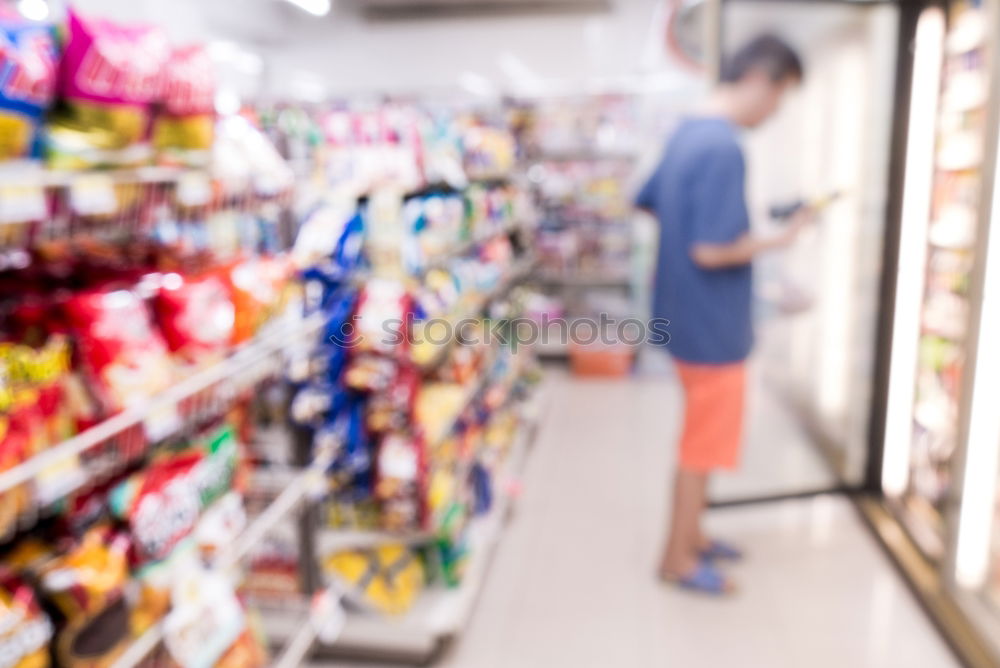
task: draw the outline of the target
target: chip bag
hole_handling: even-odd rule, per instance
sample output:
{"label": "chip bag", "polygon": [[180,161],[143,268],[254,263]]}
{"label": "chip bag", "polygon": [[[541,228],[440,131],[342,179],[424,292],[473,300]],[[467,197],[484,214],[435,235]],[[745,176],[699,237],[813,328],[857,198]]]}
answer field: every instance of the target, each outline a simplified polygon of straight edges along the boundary
{"label": "chip bag", "polygon": [[131,290],[93,290],[80,293],[67,300],[65,307],[68,320],[77,340],[80,364],[91,379],[99,402],[106,411],[116,411],[143,400],[169,386],[174,375],[166,344],[153,326],[147,310],[141,299]]}
{"label": "chip bag", "polygon": [[[25,459],[28,453],[28,441],[18,422],[11,419],[15,409],[15,394],[6,362],[0,357],[0,471],[5,471],[18,465]],[[29,505],[29,488],[24,484],[0,493],[0,541],[9,540],[16,532],[18,525],[18,519]]]}
{"label": "chip bag", "polygon": [[226,576],[206,570],[193,569],[180,576],[172,587],[170,612],[164,621],[164,642],[174,664],[182,668],[257,668],[267,665],[266,654],[250,632],[246,613]]}
{"label": "chip bag", "polygon": [[140,596],[133,615],[133,624],[138,628],[144,628],[163,615],[169,606],[171,582],[196,561],[194,540],[187,540],[195,530],[205,508],[228,489],[232,479],[237,448],[230,431],[226,430],[214,438],[209,446],[210,452],[194,447],[162,456],[146,468],[132,475],[112,489],[108,497],[108,504],[113,514],[127,523],[133,539],[132,563],[137,567],[137,577],[140,583]]}
{"label": "chip bag", "polygon": [[208,164],[214,136],[214,109],[215,79],[212,60],[204,47],[199,44],[174,49],[166,66],[163,97],[164,111],[154,121],[153,142],[161,163],[189,166],[203,166]]}
{"label": "chip bag", "polygon": [[0,569],[0,657],[3,657],[3,665],[13,668],[46,668],[50,665],[48,644],[53,634],[53,627],[51,621],[41,608],[35,592],[19,575],[5,567]]}
{"label": "chip bag", "polygon": [[154,303],[158,323],[171,352],[186,362],[195,364],[218,359],[226,350],[233,335],[235,315],[234,307],[229,288],[223,278],[213,273],[196,276],[185,276],[171,272],[163,277],[162,284]]}
{"label": "chip bag", "polygon": [[55,655],[59,665],[68,668],[107,668],[124,651],[130,639],[128,606],[124,596],[124,589],[128,579],[128,537],[105,527],[97,527],[87,532],[69,552],[46,563],[40,568],[39,577],[42,590],[60,616],[55,645]]}
{"label": "chip bag", "polygon": [[58,55],[51,26],[31,23],[16,17],[7,16],[0,6],[0,161],[29,156],[32,152],[38,125],[54,98]]}
{"label": "chip bag", "polygon": [[234,308],[234,325],[232,331],[232,343],[237,344],[242,343],[253,337],[261,326],[281,309],[290,281],[291,268],[286,259],[269,257],[239,258],[231,263],[223,274],[229,288]]}
{"label": "chip bag", "polygon": [[59,91],[65,103],[53,116],[47,131],[47,151],[50,165],[57,168],[82,168],[105,165],[120,166],[142,164],[149,161],[151,151],[146,141],[149,129],[150,105],[162,96],[163,75],[170,51],[165,34],[155,26],[121,24],[108,20],[85,18],[71,8],[68,18],[67,36],[60,70]]}
{"label": "chip bag", "polygon": [[197,445],[162,456],[146,468],[134,474],[117,486],[109,496],[109,505],[114,515],[127,521],[134,539],[135,561],[140,565],[166,558],[181,540],[192,533],[203,510],[225,494],[233,486],[239,454],[239,448],[231,428],[223,426]]}

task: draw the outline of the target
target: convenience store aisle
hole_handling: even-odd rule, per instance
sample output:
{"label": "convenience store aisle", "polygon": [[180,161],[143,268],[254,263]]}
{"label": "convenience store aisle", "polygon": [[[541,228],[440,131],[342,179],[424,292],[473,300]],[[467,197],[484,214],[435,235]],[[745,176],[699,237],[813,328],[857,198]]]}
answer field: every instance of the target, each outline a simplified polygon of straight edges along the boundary
{"label": "convenience store aisle", "polygon": [[[886,666],[935,667],[955,665],[950,653],[845,500],[833,497],[722,509],[711,513],[710,530],[744,545],[750,556],[732,572],[741,580],[741,594],[728,601],[706,599],[657,584],[653,575],[661,533],[678,399],[672,382],[660,376],[620,381],[581,381],[550,371],[548,408],[524,477],[524,490],[499,548],[468,629],[438,664],[450,668],[604,668],[608,666]],[[753,442],[753,450],[772,442],[774,461],[782,461],[781,453],[806,445],[777,439]],[[778,413],[768,413],[766,400],[760,409],[763,422],[782,420]],[[771,433],[792,437],[788,425],[771,424]],[[766,461],[767,451],[747,454]]]}

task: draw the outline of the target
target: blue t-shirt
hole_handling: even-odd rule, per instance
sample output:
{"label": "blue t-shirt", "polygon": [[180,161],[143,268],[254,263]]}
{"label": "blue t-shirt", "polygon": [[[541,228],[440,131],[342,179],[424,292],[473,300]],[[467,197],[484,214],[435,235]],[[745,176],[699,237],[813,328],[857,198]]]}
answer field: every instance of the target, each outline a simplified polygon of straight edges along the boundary
{"label": "blue t-shirt", "polygon": [[660,227],[658,258],[653,294],[652,317],[669,319],[669,352],[678,359],[695,363],[718,364],[742,361],[749,355],[753,341],[751,315],[752,273],[751,264],[720,269],[703,269],[694,262],[690,253],[692,246],[699,243],[721,244],[735,241],[750,230],[745,197],[745,162],[735,126],[723,118],[694,118],[683,120],[667,143],[664,154],[656,169],[637,196],[637,205],[652,211],[658,219]]}

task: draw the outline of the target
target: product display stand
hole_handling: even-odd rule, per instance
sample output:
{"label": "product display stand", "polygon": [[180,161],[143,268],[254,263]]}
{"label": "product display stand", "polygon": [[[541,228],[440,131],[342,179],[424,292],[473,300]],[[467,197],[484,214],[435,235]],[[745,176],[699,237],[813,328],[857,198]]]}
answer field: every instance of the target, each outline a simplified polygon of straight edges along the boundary
{"label": "product display stand", "polygon": [[[541,259],[534,278],[552,300],[553,314],[569,321],[601,311],[621,311],[620,315],[628,316],[638,311],[635,278],[631,269],[634,259],[631,206],[621,189],[635,165],[635,155],[623,152],[605,152],[583,151],[541,152],[531,160],[529,171],[540,171],[548,176],[537,181],[536,196],[538,206],[544,213],[538,232]],[[570,347],[564,336],[550,333],[535,350],[541,358],[562,358],[570,354]]]}
{"label": "product display stand", "polygon": [[[230,548],[213,561],[213,567],[225,571],[239,567],[239,562],[276,524],[287,519],[306,499],[308,491],[315,488],[317,473],[313,471],[305,471],[294,474],[289,480],[285,489],[264,512],[255,518],[244,530]],[[139,665],[163,640],[163,627],[161,622],[155,624],[132,643],[126,651],[112,664],[112,668],[132,668]]]}
{"label": "product display stand", "polygon": [[[313,321],[304,321],[293,312],[271,324],[252,341],[239,348],[232,356],[191,375],[159,394],[132,406],[65,441],[0,474],[0,493],[30,481],[44,471],[80,454],[105,444],[116,437],[126,437],[131,430],[142,429],[155,434],[157,439],[164,439],[183,426],[178,410],[196,411],[204,405],[221,403],[240,390],[252,386],[265,377],[281,371],[284,348],[314,336],[320,323]],[[62,494],[67,495],[76,489],[61,489]]]}
{"label": "product display stand", "polygon": [[[462,628],[484,579],[528,437],[521,404],[539,375],[532,357],[499,335],[531,299],[521,285],[533,270],[534,205],[528,190],[512,176],[517,147],[502,114],[437,113],[388,102],[362,111],[312,108],[304,159],[290,164],[280,153],[289,112],[246,108],[240,115],[205,112],[197,149],[135,139],[134,159],[70,145],[0,171],[0,277],[4,288],[0,373],[0,513],[4,566],[0,594],[23,602],[25,613],[10,633],[14,664],[43,653],[60,667],[85,661],[110,668],[302,666],[317,648],[380,653],[402,643],[408,656],[422,656]],[[151,128],[168,127],[172,86],[165,84],[141,104]],[[71,12],[69,32],[104,32]],[[201,100],[210,108],[215,90],[204,90]],[[448,327],[448,336],[434,337],[437,323]]]}
{"label": "product display stand", "polygon": [[[543,391],[539,391],[521,407],[524,424],[509,452],[497,481],[500,492],[488,514],[475,519],[469,529],[470,559],[460,585],[455,588],[432,588],[424,592],[415,606],[403,616],[395,618],[363,613],[348,613],[345,626],[334,644],[319,644],[317,654],[348,655],[370,657],[390,657],[396,660],[427,661],[449,641],[462,631],[471,616],[476,599],[484,584],[490,563],[501,538],[506,519],[516,500],[516,484],[525,465],[527,455],[536,433],[538,417],[542,413]],[[364,540],[376,538],[368,535]]]}

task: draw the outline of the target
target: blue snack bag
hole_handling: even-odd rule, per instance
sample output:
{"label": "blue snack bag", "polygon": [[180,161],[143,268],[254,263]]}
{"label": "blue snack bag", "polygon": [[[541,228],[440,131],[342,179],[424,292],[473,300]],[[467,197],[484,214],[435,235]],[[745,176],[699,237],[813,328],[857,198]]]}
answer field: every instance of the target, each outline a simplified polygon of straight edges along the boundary
{"label": "blue snack bag", "polygon": [[58,52],[52,26],[29,22],[0,7],[0,162],[37,154],[37,131],[41,121],[54,99],[58,61]]}

